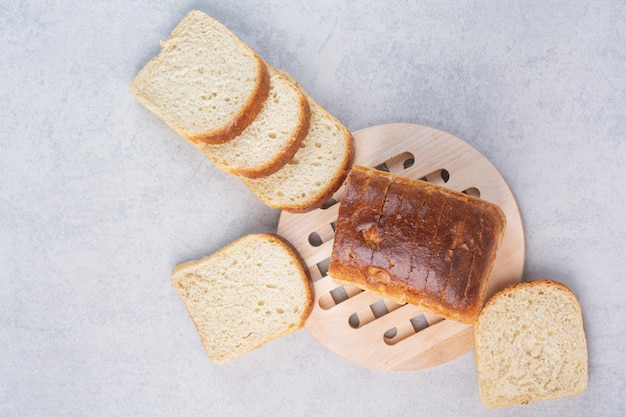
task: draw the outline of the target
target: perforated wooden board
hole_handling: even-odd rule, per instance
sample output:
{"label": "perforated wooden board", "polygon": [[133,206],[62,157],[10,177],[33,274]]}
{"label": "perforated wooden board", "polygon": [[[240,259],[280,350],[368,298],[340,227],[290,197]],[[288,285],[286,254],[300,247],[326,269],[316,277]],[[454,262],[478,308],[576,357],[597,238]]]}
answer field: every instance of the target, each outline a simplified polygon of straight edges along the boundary
{"label": "perforated wooden board", "polygon": [[[414,371],[443,364],[464,354],[473,348],[472,325],[463,324],[425,313],[421,308],[409,304],[401,305],[368,291],[363,291],[355,287],[338,285],[326,275],[333,242],[334,226],[343,192],[343,186],[324,207],[305,214],[281,213],[278,225],[278,233],[288,239],[302,255],[311,273],[315,292],[313,309],[305,325],[307,330],[325,346],[345,359],[373,369],[389,371]],[[505,181],[491,162],[466,142],[448,133],[425,126],[412,124],[387,124],[368,128],[354,133],[355,143],[354,164],[385,169],[395,174],[428,181],[490,201],[500,206],[507,218],[505,233],[490,277],[487,297],[511,283],[519,282],[522,276],[525,252],[522,220],[514,197]]]}

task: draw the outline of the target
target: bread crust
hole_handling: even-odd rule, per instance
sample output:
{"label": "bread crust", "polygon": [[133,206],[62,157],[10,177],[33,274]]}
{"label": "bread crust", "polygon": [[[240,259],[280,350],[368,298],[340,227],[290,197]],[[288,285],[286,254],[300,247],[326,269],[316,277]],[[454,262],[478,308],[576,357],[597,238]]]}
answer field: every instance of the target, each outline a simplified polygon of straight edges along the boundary
{"label": "bread crust", "polygon": [[[293,213],[305,213],[322,207],[335,193],[343,184],[352,166],[354,155],[354,150],[353,137],[350,131],[333,116],[329,113],[321,106],[317,104],[318,108],[326,114],[328,118],[333,120],[338,127],[344,134],[345,141],[344,145],[346,150],[345,155],[341,162],[340,168],[333,177],[327,184],[326,188],[313,199],[303,203],[295,203],[276,206],[266,201],[265,203],[274,208],[279,208],[285,211]],[[302,86],[294,76],[285,70],[280,68],[273,70],[291,82],[305,97],[307,101],[313,100],[306,89]]]}
{"label": "bread crust", "polygon": [[[213,131],[198,135],[190,135],[185,137],[192,143],[197,143],[218,144],[227,142],[239,136],[256,118],[261,111],[268,97],[270,89],[270,76],[268,67],[262,59],[254,52],[257,59],[258,67],[257,86],[245,105],[241,108],[235,117],[231,121],[220,128]],[[244,45],[247,49],[249,46]]]}
{"label": "bread crust", "polygon": [[328,274],[342,284],[350,283],[393,299],[400,303],[406,302],[421,306],[429,312],[464,323],[474,323],[483,304],[489,277],[504,231],[506,220],[501,210],[494,204],[429,183],[402,177],[370,168],[355,166],[350,173],[339,212],[333,249]]}
{"label": "bread crust", "polygon": [[305,283],[306,287],[307,306],[302,314],[302,318],[297,327],[298,329],[303,327],[313,308],[314,289],[309,269],[306,267],[306,263],[296,248],[285,238],[277,234],[271,233],[265,233],[264,235],[268,237],[268,239],[275,239],[275,241],[283,245],[290,253],[301,272],[303,277],[303,282]]}
{"label": "bread crust", "polygon": [[[307,136],[310,124],[311,113],[310,106],[306,97],[297,88],[300,100],[299,106],[302,116],[299,123],[290,140],[274,160],[269,161],[265,164],[253,167],[234,167],[231,171],[232,174],[249,178],[259,178],[268,176],[274,173],[284,166],[294,157],[302,142]],[[280,77],[283,78],[280,74],[275,74]]]}
{"label": "bread crust", "polygon": [[[294,201],[286,201],[286,199],[273,200],[267,197],[263,192],[263,181],[272,182],[271,176],[258,179],[254,179],[243,177],[239,177],[250,190],[265,204],[270,207],[294,213],[303,213],[311,211],[320,207],[329,200],[342,185],[350,170],[352,163],[354,150],[353,147],[353,139],[352,135],[346,127],[342,125],[339,121],[318,104],[302,90],[308,99],[312,108],[311,113],[318,111],[326,121],[332,122],[335,126],[337,130],[341,132],[343,140],[342,149],[343,155],[331,178],[326,181],[322,189],[316,190],[315,194],[305,199],[298,199]],[[274,174],[282,178],[289,177],[292,174],[286,174],[279,170]],[[277,187],[273,187],[273,191],[269,193],[280,191]],[[308,135],[303,140],[305,141],[309,140]],[[300,189],[303,193],[307,189]],[[297,151],[294,157],[298,158]]]}
{"label": "bread crust", "polygon": [[345,136],[346,155],[343,159],[340,170],[339,168],[334,177],[328,182],[327,186],[323,192],[318,194],[317,198],[304,204],[298,204],[284,205],[280,207],[282,210],[293,213],[305,213],[322,207],[335,193],[343,184],[351,168],[353,157],[353,138],[350,132],[345,127],[341,126],[341,128],[344,132]]}
{"label": "bread crust", "polygon": [[496,303],[499,297],[503,297],[522,288],[527,288],[547,286],[564,291],[576,301],[576,309],[582,318],[582,310],[575,294],[567,286],[560,282],[543,278],[531,281],[522,282],[511,284],[499,291],[487,300],[479,316],[484,314],[488,307]]}

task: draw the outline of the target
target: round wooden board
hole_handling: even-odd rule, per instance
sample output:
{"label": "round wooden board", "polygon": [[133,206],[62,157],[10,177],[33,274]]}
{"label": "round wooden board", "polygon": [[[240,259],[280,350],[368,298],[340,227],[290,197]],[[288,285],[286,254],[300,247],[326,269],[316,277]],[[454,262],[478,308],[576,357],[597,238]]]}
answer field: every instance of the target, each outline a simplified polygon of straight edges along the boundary
{"label": "round wooden board", "polygon": [[[401,305],[374,293],[335,283],[326,274],[333,243],[334,225],[343,191],[342,186],[325,207],[303,214],[281,212],[277,232],[289,240],[300,253],[310,270],[315,292],[313,309],[305,325],[306,329],[325,346],[345,359],[369,368],[388,371],[413,371],[440,365],[465,354],[473,348],[473,326],[443,319],[426,313],[420,308],[409,304]],[[515,199],[506,182],[489,160],[464,141],[448,133],[425,126],[412,124],[389,124],[370,127],[354,133],[355,149],[353,164],[388,170],[395,174],[428,181],[490,201],[500,206],[507,218],[505,233],[490,277],[487,298],[507,285],[521,281],[525,254],[523,225]]]}

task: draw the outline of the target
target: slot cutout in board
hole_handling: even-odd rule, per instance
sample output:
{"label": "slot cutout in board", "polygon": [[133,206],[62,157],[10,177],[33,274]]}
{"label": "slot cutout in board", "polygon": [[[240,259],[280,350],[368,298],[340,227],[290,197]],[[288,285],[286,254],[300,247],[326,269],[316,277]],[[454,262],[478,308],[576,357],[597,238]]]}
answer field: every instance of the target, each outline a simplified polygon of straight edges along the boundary
{"label": "slot cutout in board", "polygon": [[396,326],[388,330],[384,334],[384,341],[386,344],[391,346],[410,338],[424,330],[444,321],[444,319],[438,316],[422,313],[417,315],[406,321],[400,323]]}
{"label": "slot cutout in board", "polygon": [[331,198],[325,202],[321,207],[322,210],[325,210],[333,206],[339,202],[336,199],[332,198]]}
{"label": "slot cutout in board", "polygon": [[429,182],[438,185],[445,185],[450,179],[450,174],[448,170],[441,168],[443,169],[438,169],[418,179]]}
{"label": "slot cutout in board", "polygon": [[323,242],[320,236],[317,232],[311,232],[308,239],[311,246],[317,247],[321,245]]}
{"label": "slot cutout in board", "polygon": [[320,307],[325,310],[329,310],[343,302],[363,292],[363,290],[355,286],[339,286],[331,290],[322,294],[318,298],[318,303]]}
{"label": "slot cutout in board", "polygon": [[475,187],[471,187],[461,191],[464,193],[473,197],[480,198],[481,195],[479,189]]}
{"label": "slot cutout in board", "polygon": [[377,319],[382,317],[394,311],[403,306],[403,304],[399,304],[387,299],[380,299],[366,307],[362,308],[350,315],[349,320],[350,327],[357,329],[370,323]]}

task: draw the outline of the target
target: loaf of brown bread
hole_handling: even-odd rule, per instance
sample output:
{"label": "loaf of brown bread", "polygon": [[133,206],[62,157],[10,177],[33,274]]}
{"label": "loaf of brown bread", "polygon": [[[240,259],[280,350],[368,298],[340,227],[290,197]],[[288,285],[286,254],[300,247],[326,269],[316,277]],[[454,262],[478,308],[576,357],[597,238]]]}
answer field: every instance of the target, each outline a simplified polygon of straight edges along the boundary
{"label": "loaf of brown bread", "polygon": [[482,307],[490,274],[506,223],[504,213],[494,204],[423,181],[410,179],[374,169],[354,166],[348,177],[343,198],[340,204],[332,253],[328,274],[339,283],[356,285],[364,289],[373,291],[402,303],[416,304],[435,314],[464,323],[473,323]]}

